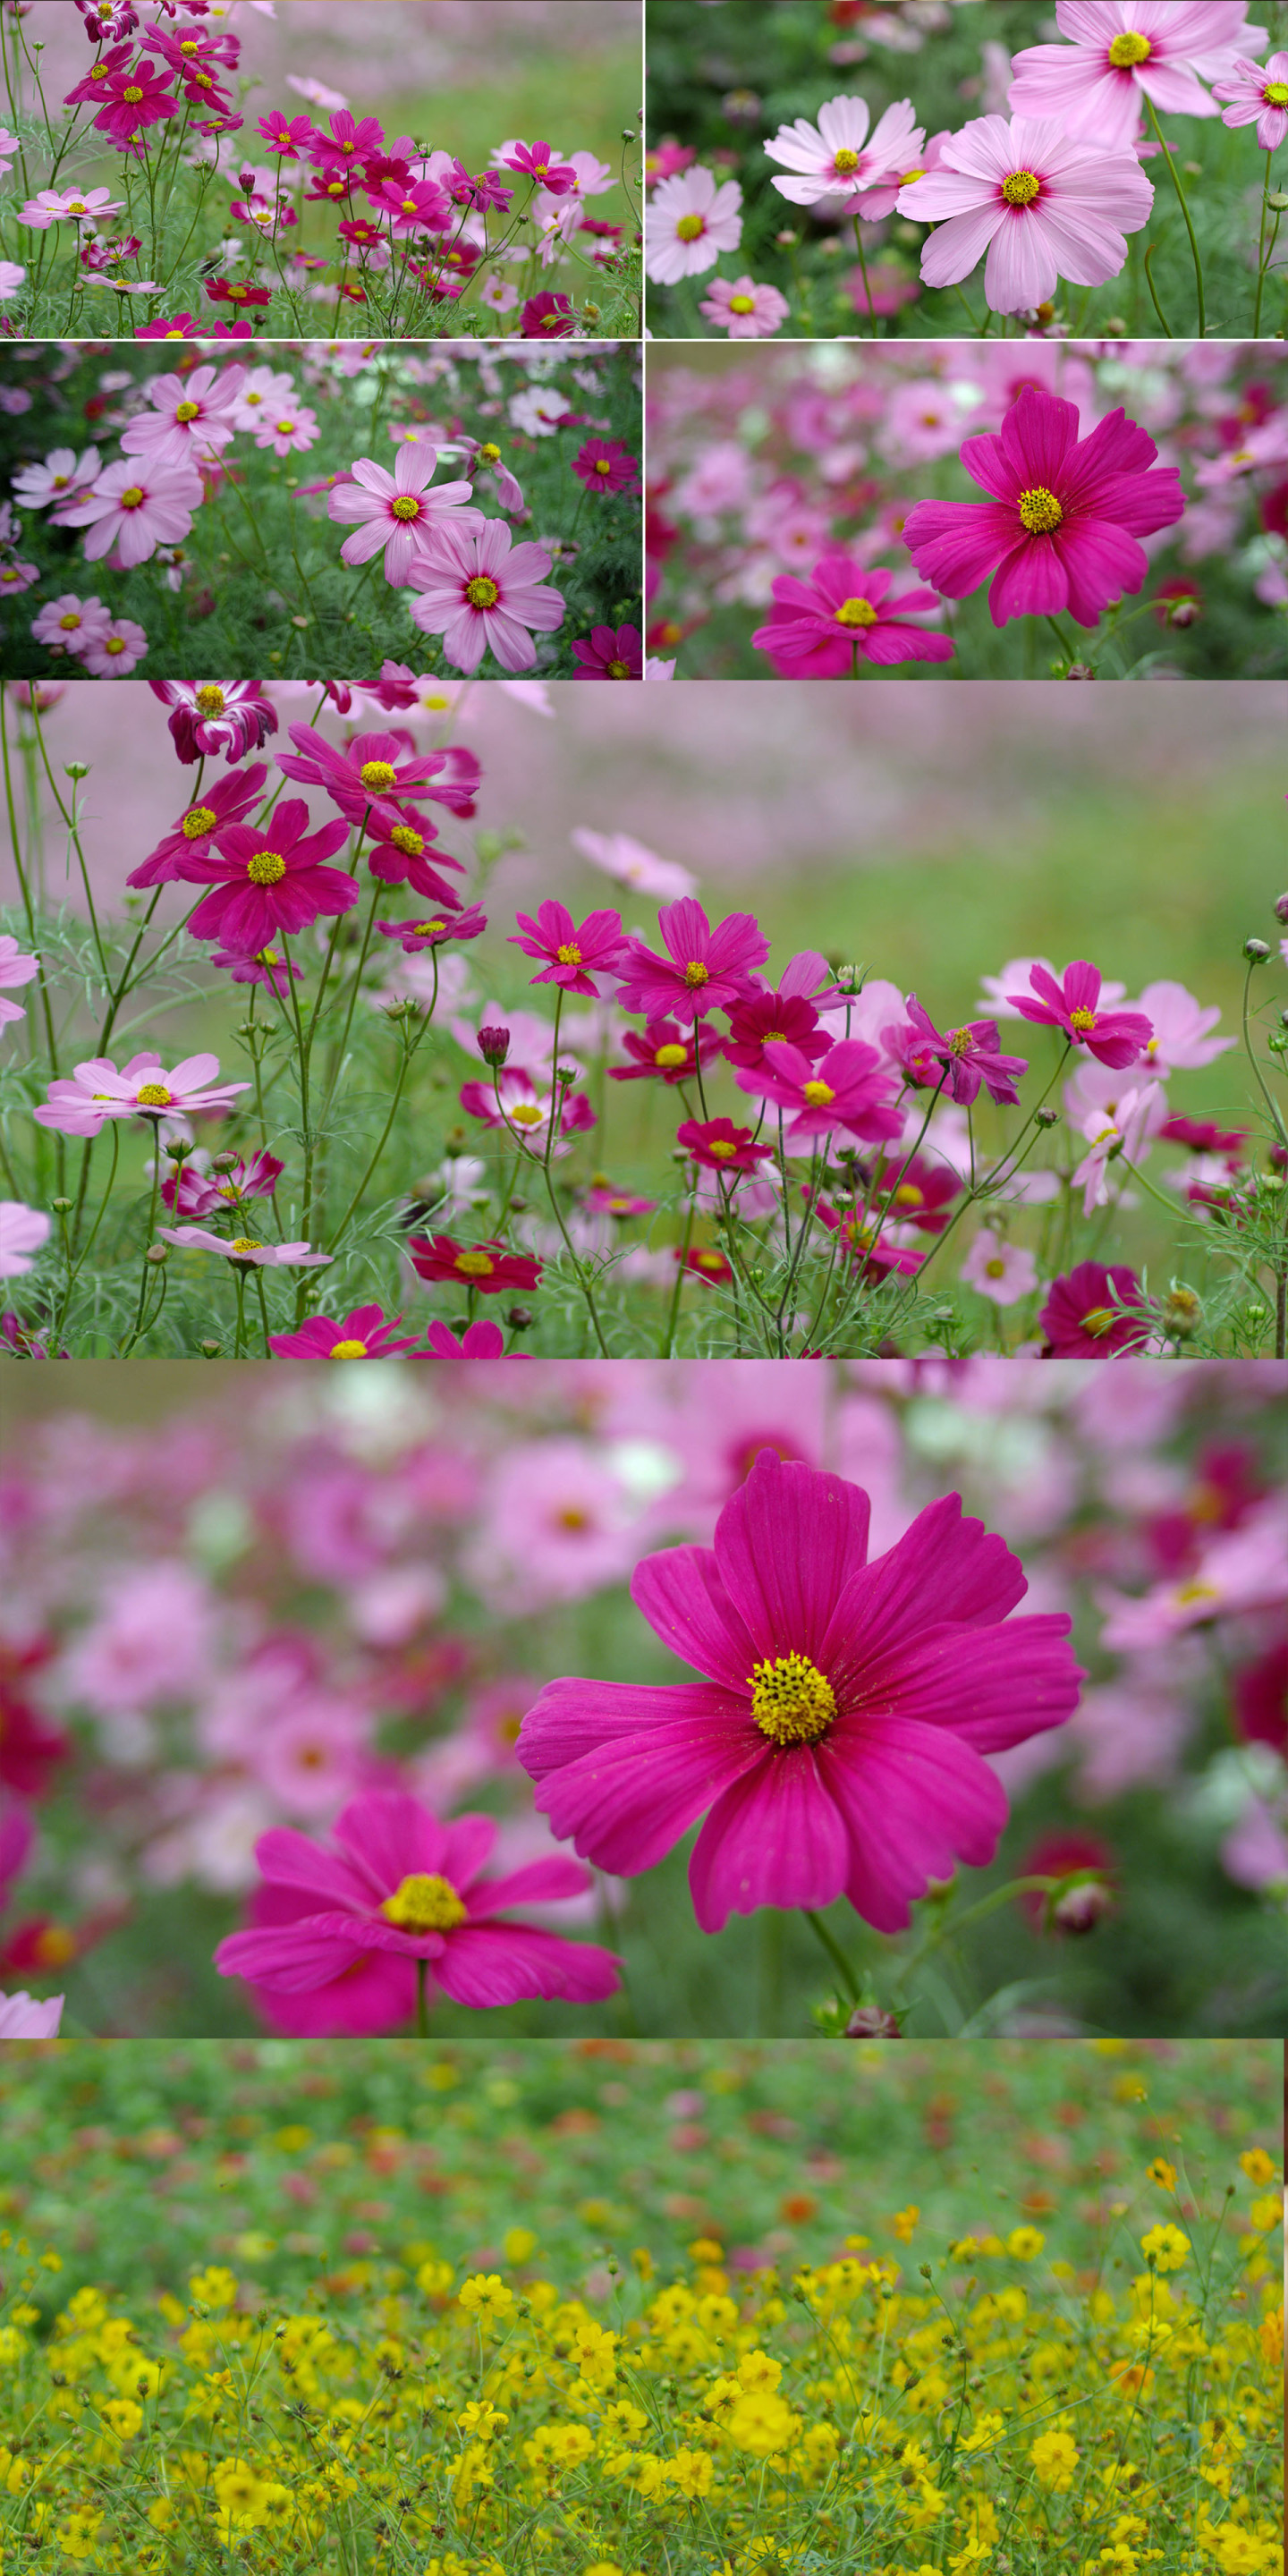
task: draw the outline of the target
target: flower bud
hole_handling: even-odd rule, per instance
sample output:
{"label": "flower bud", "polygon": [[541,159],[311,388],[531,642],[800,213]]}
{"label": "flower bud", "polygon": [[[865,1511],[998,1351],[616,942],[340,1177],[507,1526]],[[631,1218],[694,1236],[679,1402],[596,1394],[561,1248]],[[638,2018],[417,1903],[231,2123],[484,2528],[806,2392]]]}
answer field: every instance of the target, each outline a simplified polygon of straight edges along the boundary
{"label": "flower bud", "polygon": [[90,773],[88,765],[77,762],[73,762],[64,765],[64,775],[70,779],[77,782],[87,777]]}
{"label": "flower bud", "polygon": [[1103,1879],[1088,1879],[1079,1882],[1065,1891],[1052,1908],[1051,1921],[1054,1928],[1066,1934],[1083,1935],[1092,1931],[1096,1925],[1112,1908],[1114,1901],[1112,1890]]}
{"label": "flower bud", "polygon": [[1039,1108],[1035,1114],[1035,1123],[1041,1127],[1050,1129],[1059,1123],[1059,1112],[1050,1106],[1046,1105]]}
{"label": "flower bud", "polygon": [[1080,662],[1074,662],[1069,665],[1063,674],[1068,681],[1090,681],[1095,679],[1095,673],[1091,666]]}
{"label": "flower bud", "polygon": [[163,1243],[156,1242],[152,1244],[147,1250],[144,1257],[148,1263],[157,1266],[163,1264],[168,1258],[169,1247]]}
{"label": "flower bud", "polygon": [[1284,925],[1288,925],[1288,892],[1276,899],[1274,909],[1277,920]]}
{"label": "flower bud", "polygon": [[213,1339],[202,1340],[199,1346],[201,1355],[207,1359],[215,1359],[221,1356],[221,1345]]}
{"label": "flower bud", "polygon": [[1187,1340],[1193,1337],[1203,1320],[1203,1304],[1197,1293],[1184,1283],[1174,1281],[1161,1304],[1160,1320],[1163,1331],[1173,1340]]}
{"label": "flower bud", "polygon": [[63,1196],[51,1200],[51,1206],[54,1212],[61,1215],[68,1213],[73,1207],[73,1199]]}
{"label": "flower bud", "polygon": [[507,1325],[513,1332],[523,1332],[531,1329],[534,1319],[532,1311],[524,1306],[517,1305],[506,1311],[505,1320]]}
{"label": "flower bud", "polygon": [[508,1055],[510,1043],[510,1032],[508,1028],[489,1026],[478,1030],[477,1041],[479,1050],[485,1062],[498,1067],[504,1065]]}
{"label": "flower bud", "polygon": [[903,2036],[897,2018],[875,2006],[859,2006],[852,2014],[846,2026],[844,2035],[853,2038],[871,2037],[898,2038]]}
{"label": "flower bud", "polygon": [[221,1173],[228,1173],[235,1169],[239,1158],[236,1154],[230,1151],[224,1151],[212,1158],[211,1168],[215,1171]]}
{"label": "flower bud", "polygon": [[1244,942],[1243,955],[1252,965],[1268,962],[1272,952],[1267,943],[1257,938],[1249,938]]}

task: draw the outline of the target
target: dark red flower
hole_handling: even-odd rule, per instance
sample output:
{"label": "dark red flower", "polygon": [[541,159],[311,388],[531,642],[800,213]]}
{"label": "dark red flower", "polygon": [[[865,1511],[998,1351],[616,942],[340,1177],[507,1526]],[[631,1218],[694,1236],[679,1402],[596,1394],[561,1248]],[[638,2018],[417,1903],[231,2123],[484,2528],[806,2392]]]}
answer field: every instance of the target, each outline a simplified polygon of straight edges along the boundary
{"label": "dark red flower", "polygon": [[267,288],[259,288],[222,279],[206,284],[205,293],[209,299],[217,303],[231,303],[238,307],[267,306],[271,299],[271,291]]}
{"label": "dark red flower", "polygon": [[467,1246],[444,1234],[428,1238],[422,1236],[410,1238],[407,1251],[418,1274],[428,1282],[451,1281],[484,1295],[501,1293],[512,1288],[530,1290],[538,1284],[543,1266],[537,1258],[511,1253],[496,1239]]}
{"label": "dark red flower", "polygon": [[573,335],[576,329],[576,318],[567,295],[547,291],[528,299],[523,306],[520,321],[521,336],[545,339]]}
{"label": "dark red flower", "polygon": [[54,1651],[52,1642],[43,1639],[21,1649],[0,1642],[0,1783],[22,1798],[38,1798],[45,1794],[52,1769],[71,1754],[69,1739],[49,1723],[24,1694],[23,1679],[49,1661]]}
{"label": "dark red flower", "polygon": [[1105,1358],[1143,1346],[1149,1336],[1150,1324],[1137,1313],[1144,1303],[1141,1284],[1134,1271],[1124,1266],[1110,1267],[1087,1260],[1053,1283],[1038,1320],[1052,1357]]}
{"label": "dark red flower", "polygon": [[704,1069],[724,1054],[727,1042],[707,1025],[685,1032],[674,1020],[664,1019],[648,1024],[642,1037],[632,1030],[624,1033],[622,1043],[633,1062],[609,1068],[612,1079],[629,1082],[653,1077],[673,1086],[693,1077],[699,1061]]}

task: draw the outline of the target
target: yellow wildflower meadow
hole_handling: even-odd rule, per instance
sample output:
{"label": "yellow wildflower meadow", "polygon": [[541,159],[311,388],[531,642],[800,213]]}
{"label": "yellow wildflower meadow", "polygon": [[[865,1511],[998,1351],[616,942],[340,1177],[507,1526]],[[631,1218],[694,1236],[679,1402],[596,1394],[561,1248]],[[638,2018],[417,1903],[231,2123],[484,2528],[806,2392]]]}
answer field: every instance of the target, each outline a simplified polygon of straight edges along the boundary
{"label": "yellow wildflower meadow", "polygon": [[[718,2239],[701,2237],[675,2279],[657,2281],[650,2261],[610,2258],[578,2289],[544,2276],[536,2237],[516,2226],[503,2241],[508,2272],[457,2274],[424,2240],[316,2287],[307,2304],[284,2313],[214,2262],[149,2302],[124,2307],[108,2287],[77,2287],[44,2337],[31,2291],[58,2252],[0,2238],[8,2294],[0,2305],[0,2575],[321,2576],[1043,2576],[1280,2576],[1282,2310],[1271,2233],[1280,2213],[1273,2166],[1260,2151],[1242,2158],[1242,2184],[1258,2193],[1234,2229],[1194,2208],[1127,2243],[1133,2256],[1086,2273],[1045,2257],[1040,2230],[956,2240],[915,2265],[857,2240],[835,2259],[790,2275],[726,2271]],[[909,2207],[894,2228],[906,2243],[919,2214]]]}

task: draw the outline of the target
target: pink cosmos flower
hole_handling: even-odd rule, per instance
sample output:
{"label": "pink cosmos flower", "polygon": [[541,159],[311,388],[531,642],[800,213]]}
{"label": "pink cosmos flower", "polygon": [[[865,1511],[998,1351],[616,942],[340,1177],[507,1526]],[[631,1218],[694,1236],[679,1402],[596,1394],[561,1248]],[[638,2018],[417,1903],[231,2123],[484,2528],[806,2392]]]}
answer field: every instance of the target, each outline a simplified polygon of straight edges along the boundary
{"label": "pink cosmos flower", "polygon": [[939,167],[899,190],[899,213],[937,227],[921,249],[921,276],[927,287],[942,288],[964,281],[987,251],[984,292],[991,309],[1008,314],[1026,311],[1055,296],[1061,275],[1074,284],[1097,286],[1120,272],[1128,256],[1125,236],[1148,222],[1154,192],[1133,151],[1068,139],[1061,120],[990,116],[971,121],[945,145]]}
{"label": "pink cosmos flower", "polygon": [[1028,1249],[1010,1243],[987,1228],[981,1228],[958,1274],[960,1279],[1000,1307],[1010,1306],[1038,1289],[1039,1281],[1034,1257]]}
{"label": "pink cosmos flower", "polygon": [[452,1282],[483,1295],[499,1294],[511,1289],[530,1290],[539,1283],[543,1264],[534,1257],[510,1252],[496,1239],[468,1246],[447,1235],[410,1237],[407,1248],[414,1270],[428,1283]]}
{"label": "pink cosmos flower", "polygon": [[502,166],[528,175],[549,193],[556,196],[565,195],[576,188],[578,173],[573,164],[560,160],[552,146],[541,140],[530,146],[517,141],[502,150]]}
{"label": "pink cosmos flower", "polygon": [[1083,1133],[1092,1148],[1072,1174],[1072,1185],[1084,1187],[1083,1212],[1087,1217],[1110,1202],[1109,1173],[1120,1156],[1135,1166],[1147,1156],[1152,1138],[1159,1131],[1166,1120],[1166,1100],[1162,1085],[1155,1081],[1121,1088],[1113,1104],[1092,1109],[1083,1119]]}
{"label": "pink cosmos flower", "polygon": [[321,786],[350,821],[390,838],[404,818],[395,798],[427,799],[445,805],[455,816],[470,817],[482,774],[475,755],[457,747],[409,757],[407,733],[363,733],[340,748],[331,744],[311,725],[289,727],[294,754],[278,754],[278,766],[287,776],[302,783]]}
{"label": "pink cosmos flower", "polygon": [[672,900],[696,893],[696,880],[689,871],[662,858],[626,834],[601,834],[578,827],[570,836],[573,846],[595,866],[615,880],[660,899]]}
{"label": "pink cosmos flower", "polygon": [[144,387],[151,410],[135,415],[121,435],[123,453],[144,458],[152,466],[189,466],[220,452],[235,435],[235,414],[247,374],[244,365],[200,367],[189,375],[170,374],[154,378]]}
{"label": "pink cosmos flower", "polygon": [[452,525],[476,531],[484,528],[483,514],[469,507],[473,488],[465,479],[447,483],[427,497],[438,463],[437,449],[417,443],[399,446],[393,475],[370,458],[358,458],[351,467],[353,480],[336,486],[330,493],[327,512],[333,521],[355,525],[355,533],[344,540],[341,559],[351,566],[367,561],[383,547],[385,579],[396,586],[406,583],[416,556],[423,554],[428,536],[450,514]]}
{"label": "pink cosmos flower", "polygon": [[464,1815],[446,1826],[415,1799],[396,1792],[373,1792],[351,1801],[335,1822],[335,1850],[326,1850],[289,1828],[274,1829],[258,1840],[255,1857],[277,1902],[277,1921],[229,1936],[214,1953],[221,1974],[245,1976],[272,1993],[317,1993],[362,1970],[374,1954],[391,1954],[407,1964],[404,2017],[412,2010],[412,1962],[427,1961],[435,1984],[458,2003],[478,2009],[538,1996],[584,2001],[604,1999],[618,1987],[620,1961],[595,1945],[570,1942],[541,1929],[496,1919],[517,1904],[555,1901],[584,1893],[589,1873],[557,1855],[490,1882],[480,1876],[498,1833],[492,1818]]}
{"label": "pink cosmos flower", "polygon": [[1142,1063],[1164,1080],[1177,1070],[1202,1068],[1238,1042],[1232,1037],[1217,1038],[1209,1034],[1221,1020],[1220,1006],[1202,1007],[1183,985],[1166,979],[1149,984],[1142,992],[1139,1007],[1152,1023],[1152,1035],[1143,1050]]}
{"label": "pink cosmos flower", "polygon": [[3,1200],[0,1204],[0,1277],[21,1275],[30,1271],[33,1265],[31,1256],[38,1252],[48,1239],[52,1228],[52,1220],[48,1215],[17,1201]]}
{"label": "pink cosmos flower", "polygon": [[509,529],[497,519],[466,529],[453,520],[435,526],[407,575],[411,587],[421,594],[410,608],[411,621],[421,632],[441,634],[445,657],[458,669],[472,676],[489,650],[507,673],[534,667],[537,653],[529,630],[552,632],[562,624],[566,606],[560,592],[544,583],[553,561],[544,548],[530,541],[514,546]]}
{"label": "pink cosmos flower", "polygon": [[714,327],[728,332],[731,340],[755,339],[775,334],[789,315],[790,303],[774,286],[757,283],[748,275],[732,280],[715,278],[699,306],[700,316]]}
{"label": "pink cosmos flower", "polygon": [[650,1023],[669,1016],[690,1024],[708,1012],[750,995],[755,989],[753,973],[769,954],[769,944],[753,914],[728,915],[714,930],[698,901],[688,897],[659,911],[659,932],[669,955],[661,958],[636,938],[630,940],[617,970],[622,980],[618,999],[625,1010],[645,1014]]}
{"label": "pink cosmos flower", "polygon": [[11,300],[25,281],[27,273],[25,266],[8,260],[0,259],[0,302]]}
{"label": "pink cosmos flower", "polygon": [[168,77],[151,64],[141,59],[113,74],[102,84],[103,103],[93,121],[121,149],[129,148],[138,132],[177,113],[177,102],[166,86]]}
{"label": "pink cosmos flower", "polygon": [[341,818],[308,833],[309,811],[303,800],[285,799],[261,825],[225,824],[206,848],[196,844],[182,871],[188,881],[212,884],[212,892],[201,901],[187,925],[193,937],[217,939],[238,952],[255,954],[281,935],[306,928],[321,915],[342,915],[359,899],[356,879],[325,864],[346,842],[349,825]]}
{"label": "pink cosmos flower", "polygon": [[575,335],[576,317],[566,294],[545,291],[525,300],[520,318],[519,332],[521,337],[550,338]]}
{"label": "pink cosmos flower", "polygon": [[711,170],[701,165],[660,180],[650,200],[646,218],[645,273],[657,284],[672,285],[713,268],[721,254],[738,250],[742,234],[742,189],[736,181],[717,182]]}
{"label": "pink cosmos flower", "polygon": [[41,577],[40,566],[12,559],[0,563],[0,598],[10,593],[16,595],[33,586]]}
{"label": "pink cosmos flower", "polygon": [[1192,1571],[1135,1599],[1107,1593],[1101,1603],[1107,1614],[1102,1632],[1103,1642],[1114,1651],[1137,1653],[1159,1645],[1170,1637],[1225,1616],[1278,1607],[1288,1599],[1288,1544],[1285,1540],[1281,1495],[1275,1495],[1267,1506],[1235,1530],[1220,1532],[1204,1547]]}
{"label": "pink cosmos flower", "polygon": [[463,1356],[477,1358],[498,1358],[504,1353],[504,1337],[499,1326],[489,1321],[480,1319],[467,1326],[459,1338],[448,1325],[437,1321],[428,1325],[426,1337],[429,1352],[440,1358]]}
{"label": "pink cosmos flower", "polygon": [[162,1181],[160,1194],[164,1204],[182,1217],[203,1216],[236,1207],[244,1200],[273,1194],[284,1169],[282,1162],[262,1149],[247,1162],[238,1159],[231,1167],[208,1176],[190,1161],[183,1162],[176,1176]]}
{"label": "pink cosmos flower", "polygon": [[[497,1070],[495,1085],[478,1080],[463,1084],[459,1099],[465,1112],[493,1129],[505,1129],[539,1155],[556,1111],[556,1091],[542,1091],[529,1073],[518,1065],[506,1064]],[[586,1095],[565,1089],[558,1109],[557,1136],[565,1140],[597,1124]],[[556,1160],[568,1149],[566,1143],[556,1143],[554,1150]]]}
{"label": "pink cosmos flower", "polygon": [[39,957],[20,952],[16,937],[4,933],[0,938],[0,1026],[25,1015],[25,1007],[5,998],[5,988],[11,990],[23,987],[39,973]]}
{"label": "pink cosmos flower", "polygon": [[81,658],[84,670],[91,677],[121,678],[131,672],[148,652],[148,640],[145,630],[135,622],[118,616],[99,628],[88,638]]}
{"label": "pink cosmos flower", "polygon": [[1055,1358],[1109,1358],[1140,1347],[1148,1340],[1150,1327],[1138,1314],[1145,1301],[1137,1274],[1125,1266],[1108,1267],[1095,1261],[1085,1261],[1053,1283],[1037,1321]]}
{"label": "pink cosmos flower", "polygon": [[430,915],[420,920],[391,923],[377,922],[377,934],[397,941],[405,953],[414,955],[428,948],[432,949],[452,941],[467,941],[481,936],[488,926],[487,917],[479,907],[471,906],[458,911],[448,908],[440,915]]}
{"label": "pink cosmos flower", "polygon": [[[226,681],[220,684],[171,680],[150,682],[152,693],[172,710],[167,722],[180,762],[188,766],[200,758],[222,754],[233,764],[249,750],[260,748],[269,735],[277,730],[278,716],[260,681]],[[224,779],[212,795],[244,793],[248,780],[239,792],[236,783]],[[253,775],[262,783],[267,773],[261,766]]]}
{"label": "pink cosmos flower", "polygon": [[1012,58],[1011,108],[1031,116],[1058,118],[1069,136],[1087,136],[1114,149],[1131,146],[1140,127],[1143,98],[1150,98],[1160,113],[1210,117],[1217,112],[1200,79],[1229,69],[1247,40],[1265,33],[1246,26],[1246,0],[1057,0],[1056,22],[1067,43],[1025,47]]}
{"label": "pink cosmos flower", "polygon": [[[206,845],[217,845],[222,828],[237,821],[260,800],[268,774],[267,766],[259,762],[239,777],[228,774],[203,791],[201,801],[186,810],[145,860],[125,879],[128,887],[147,887],[186,876],[189,860]],[[151,683],[156,692],[185,688],[189,683]],[[172,730],[184,710],[179,709],[171,719]]]}
{"label": "pink cosmos flower", "polygon": [[246,1083],[216,1084],[212,1079],[219,1071],[218,1058],[205,1052],[183,1060],[168,1072],[153,1050],[136,1054],[120,1072],[110,1059],[91,1059],[75,1066],[73,1076],[52,1081],[46,1101],[32,1112],[40,1125],[70,1135],[95,1136],[105,1120],[141,1115],[155,1118],[185,1116],[197,1110],[224,1106],[249,1087]]}
{"label": "pink cosmos flower", "polygon": [[11,484],[13,498],[21,507],[35,509],[57,504],[91,487],[102,468],[98,447],[90,446],[78,458],[73,448],[60,448],[48,453],[43,463],[26,465],[14,473]]}
{"label": "pink cosmos flower", "polygon": [[946,1097],[966,1105],[975,1101],[983,1084],[992,1099],[1009,1106],[1017,1103],[1016,1081],[1027,1069],[1027,1060],[1001,1054],[999,1032],[993,1023],[981,1020],[941,1034],[912,993],[907,1000],[908,1021],[882,1030],[882,1043],[917,1087],[944,1088]]}
{"label": "pink cosmos flower", "polygon": [[279,458],[294,453],[307,451],[321,434],[316,412],[306,406],[289,405],[272,414],[265,414],[256,433],[256,447],[262,450],[269,449]]}
{"label": "pink cosmos flower", "polygon": [[334,1256],[324,1252],[311,1250],[304,1241],[265,1244],[251,1237],[224,1239],[194,1223],[170,1228],[157,1228],[160,1239],[183,1249],[205,1250],[258,1268],[291,1266],[304,1268],[329,1265]]}
{"label": "pink cosmos flower", "polygon": [[914,616],[942,608],[934,590],[913,588],[885,602],[895,575],[884,569],[866,568],[845,551],[834,551],[818,562],[808,582],[787,575],[772,583],[776,613],[770,623],[754,631],[752,643],[790,665],[826,646],[838,656],[838,675],[851,667],[853,656],[885,667],[908,661],[947,662],[956,650],[949,638],[927,632],[909,622]]}
{"label": "pink cosmos flower", "polygon": [[840,1128],[873,1142],[900,1134],[903,1116],[893,1104],[893,1085],[876,1049],[856,1040],[841,1040],[815,1063],[793,1046],[770,1041],[765,1047],[759,1068],[737,1072],[737,1088],[789,1112],[790,1124],[786,1132],[787,1151],[793,1152]]}
{"label": "pink cosmos flower", "polygon": [[642,640],[638,629],[628,624],[615,630],[605,625],[593,628],[590,637],[575,641],[572,649],[578,667],[572,675],[575,681],[638,679],[642,678]]}
{"label": "pink cosmos flower", "polygon": [[726,1117],[704,1121],[686,1120],[677,1128],[676,1141],[700,1167],[732,1176],[756,1170],[773,1153],[770,1142],[758,1142],[751,1129],[736,1127]]}
{"label": "pink cosmos flower", "polygon": [[567,990],[598,996],[595,974],[612,974],[621,959],[625,942],[620,915],[616,912],[592,912],[578,928],[564,905],[550,900],[541,904],[536,918],[517,912],[518,931],[509,935],[509,943],[519,945],[525,955],[546,960],[541,972],[529,980],[533,983],[552,982]]}
{"label": "pink cosmos flower", "polygon": [[606,441],[596,436],[586,441],[572,461],[572,469],[588,492],[612,493],[639,490],[639,461],[621,441]]}
{"label": "pink cosmos flower", "polygon": [[847,214],[864,215],[863,192],[920,162],[925,130],[916,124],[911,102],[907,98],[887,108],[868,139],[870,111],[862,97],[841,95],[823,103],[816,127],[803,117],[783,126],[763,150],[794,175],[774,178],[771,185],[794,205],[810,206],[832,199],[843,201]]}
{"label": "pink cosmos flower", "polygon": [[121,564],[130,569],[149,558],[159,544],[177,544],[191,529],[194,511],[202,505],[203,489],[199,475],[188,465],[165,465],[127,455],[105,469],[90,494],[59,513],[59,524],[89,529],[83,545],[87,560],[94,561],[115,548]]}
{"label": "pink cosmos flower", "polygon": [[1011,993],[1006,997],[1028,1022],[1061,1028],[1073,1044],[1085,1047],[1102,1064],[1120,1069],[1137,1062],[1152,1034],[1152,1023],[1141,1014],[1099,1008],[1102,980],[1099,970],[1084,960],[1068,965],[1061,981],[1039,964],[1030,969],[1030,994]]}
{"label": "pink cosmos flower", "polygon": [[1158,467],[1155,442],[1118,408],[1080,441],[1078,408],[1037,387],[1025,386],[998,431],[966,440],[960,460],[991,498],[987,506],[919,500],[908,513],[903,536],[917,570],[951,598],[964,597],[995,571],[989,610],[996,628],[1021,614],[1053,614],[1065,609],[1083,626],[1095,626],[1104,608],[1125,592],[1139,593],[1150,567],[1139,538],[1180,520],[1186,505],[1177,469]]}
{"label": "pink cosmos flower", "polygon": [[725,1043],[714,1029],[703,1024],[683,1031],[674,1019],[650,1020],[642,1036],[627,1030],[621,1042],[631,1062],[610,1068],[610,1078],[620,1082],[654,1078],[674,1087],[693,1077],[699,1060],[704,1068],[725,1053]]}
{"label": "pink cosmos flower", "polygon": [[339,1360],[384,1357],[421,1347],[417,1336],[400,1336],[401,1316],[387,1318],[379,1305],[365,1305],[340,1320],[320,1317],[310,1318],[294,1333],[269,1337],[269,1348],[276,1356],[299,1356]]}
{"label": "pink cosmos flower", "polygon": [[62,1995],[40,2002],[23,1991],[12,1995],[0,1994],[0,2039],[38,2039],[51,2038],[58,2035],[65,1999]]}
{"label": "pink cosmos flower", "polygon": [[665,1645],[708,1677],[702,1684],[655,1689],[566,1678],[549,1683],[523,1721],[518,1750],[554,1831],[605,1868],[630,1876],[655,1865],[702,1813],[709,1811],[689,1864],[697,1921],[708,1932],[760,1906],[823,1908],[842,1896],[883,1933],[905,1928],[911,1902],[962,1859],[977,1867],[991,1860],[1008,1810],[1000,1784],[983,1759],[1069,1718],[1082,1676],[1068,1651],[1068,1617],[1008,1618],[1027,1588],[1019,1562],[950,1496],[928,1507],[887,1555],[867,1564],[868,1496],[853,1484],[762,1450],[746,1482],[722,1510],[711,1549],[686,1546],[648,1558],[634,1572],[631,1597]]}
{"label": "pink cosmos flower", "polygon": [[103,187],[86,192],[74,188],[65,191],[45,190],[26,202],[17,214],[17,220],[29,228],[47,230],[57,221],[66,219],[95,223],[105,216],[122,210],[124,201],[112,201],[109,188]]}
{"label": "pink cosmos flower", "polygon": [[1236,56],[1228,71],[1213,83],[1213,98],[1226,102],[1222,122],[1229,128],[1256,122],[1258,147],[1268,152],[1276,150],[1288,135],[1288,52],[1278,52],[1268,58],[1264,71],[1245,56]]}

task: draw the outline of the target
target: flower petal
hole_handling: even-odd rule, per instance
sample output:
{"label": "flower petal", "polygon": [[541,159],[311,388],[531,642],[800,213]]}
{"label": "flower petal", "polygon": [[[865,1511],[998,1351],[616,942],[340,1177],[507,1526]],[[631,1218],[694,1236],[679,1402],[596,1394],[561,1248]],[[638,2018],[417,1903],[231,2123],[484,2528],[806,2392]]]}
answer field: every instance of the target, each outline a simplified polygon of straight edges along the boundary
{"label": "flower petal", "polygon": [[839,1595],[865,1564],[870,1513],[868,1497],[854,1484],[762,1451],[743,1486],[724,1507],[715,1531],[714,1550],[718,1569],[735,1610],[742,1616],[759,1656],[777,1657],[795,1650],[816,1659]]}
{"label": "flower petal", "polygon": [[689,1879],[697,1919],[704,1932],[719,1932],[731,1912],[746,1914],[762,1906],[818,1908],[832,1903],[844,1887],[848,1861],[847,1828],[816,1763],[814,1748],[801,1746],[765,1751],[765,1758],[720,1796],[700,1832],[691,1857]]}

